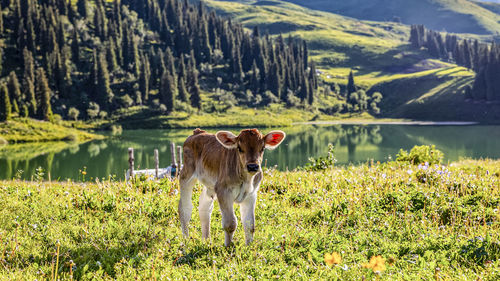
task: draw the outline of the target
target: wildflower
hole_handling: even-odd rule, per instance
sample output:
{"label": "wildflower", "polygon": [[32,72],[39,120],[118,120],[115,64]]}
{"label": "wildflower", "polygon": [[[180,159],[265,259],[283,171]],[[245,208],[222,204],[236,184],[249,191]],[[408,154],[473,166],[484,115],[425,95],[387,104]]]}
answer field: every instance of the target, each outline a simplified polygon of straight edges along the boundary
{"label": "wildflower", "polygon": [[363,265],[363,267],[371,269],[376,273],[379,273],[385,270],[386,268],[385,263],[385,259],[380,256],[372,256],[369,262],[369,263]]}
{"label": "wildflower", "polygon": [[82,171],[82,175],[86,175],[88,173],[86,171]]}
{"label": "wildflower", "polygon": [[324,258],[325,263],[331,266],[331,265],[336,264],[340,264],[342,260],[341,256],[336,252],[331,253],[333,254],[327,253],[325,253]]}
{"label": "wildflower", "polygon": [[414,172],[410,169],[406,171],[408,172],[407,173],[410,175]]}

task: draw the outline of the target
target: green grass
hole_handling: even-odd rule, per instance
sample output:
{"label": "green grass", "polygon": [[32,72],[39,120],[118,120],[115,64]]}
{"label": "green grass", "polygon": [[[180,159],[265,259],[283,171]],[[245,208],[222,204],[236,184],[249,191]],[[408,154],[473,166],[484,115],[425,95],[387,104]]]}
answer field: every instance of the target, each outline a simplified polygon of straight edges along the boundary
{"label": "green grass", "polygon": [[[74,280],[122,280],[205,279],[356,280],[498,280],[500,276],[500,217],[498,210],[500,199],[500,162],[491,160],[475,161],[470,160],[426,169],[402,163],[377,164],[328,169],[322,172],[290,172],[266,171],[256,208],[257,224],[254,244],[245,247],[241,224],[237,229],[234,246],[224,249],[220,213],[216,205],[212,219],[212,243],[201,242],[199,218],[194,211],[191,229],[192,237],[189,241],[182,240],[177,214],[178,184],[167,180],[159,182],[141,182],[134,185],[109,181],[93,183],[0,181],[0,280],[51,280],[55,274],[62,280],[69,280],[70,261],[74,262]],[[385,257],[387,269],[378,276],[363,266],[374,255]],[[338,252],[343,259],[339,265],[325,266],[324,253]],[[197,186],[195,198],[200,190]]]}
{"label": "green grass", "polygon": [[70,122],[63,122],[63,124],[67,124],[67,126],[59,125],[54,123],[32,119],[21,118],[17,118],[6,122],[0,122],[0,136],[10,143],[35,142],[60,141],[79,142],[83,142],[95,139],[103,138],[102,136],[89,133],[69,127]]}

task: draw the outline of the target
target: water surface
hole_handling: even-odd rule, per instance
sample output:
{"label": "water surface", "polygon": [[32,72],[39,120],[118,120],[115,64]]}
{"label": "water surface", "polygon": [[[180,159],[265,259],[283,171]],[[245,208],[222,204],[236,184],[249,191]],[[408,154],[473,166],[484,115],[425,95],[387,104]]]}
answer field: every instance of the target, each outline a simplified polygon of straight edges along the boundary
{"label": "water surface", "polygon": [[[445,153],[445,161],[454,161],[464,157],[471,158],[500,158],[500,126],[427,126],[405,125],[303,125],[284,129],[288,136],[281,146],[273,151],[266,151],[264,157],[267,161],[267,166],[276,166],[281,170],[292,169],[306,164],[309,157],[323,156],[327,153],[328,143],[334,144],[336,157],[339,165],[355,164],[371,160],[382,161],[393,159],[401,148],[410,150],[414,145],[433,144]],[[86,171],[85,179],[115,177],[122,180],[128,165],[127,147],[134,147],[136,169],[154,168],[154,148],[159,149],[161,168],[170,165],[170,144],[173,140],[180,146],[187,136],[191,134],[191,130],[131,130],[110,138],[81,144],[53,143],[10,145],[0,148],[0,179],[9,179],[17,176],[28,180],[35,174],[38,167],[42,167],[46,179],[50,171],[51,179],[82,179],[83,175],[81,171]],[[263,128],[263,133],[270,130]]]}

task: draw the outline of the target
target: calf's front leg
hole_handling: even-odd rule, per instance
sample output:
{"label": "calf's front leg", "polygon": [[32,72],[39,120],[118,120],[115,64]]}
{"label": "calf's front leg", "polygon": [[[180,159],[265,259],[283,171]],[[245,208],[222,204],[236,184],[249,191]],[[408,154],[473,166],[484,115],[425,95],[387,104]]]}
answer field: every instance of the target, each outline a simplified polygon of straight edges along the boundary
{"label": "calf's front leg", "polygon": [[222,216],[222,226],[225,232],[225,241],[224,245],[227,247],[230,246],[234,233],[237,227],[237,219],[234,213],[233,204],[234,204],[231,191],[224,187],[217,186],[216,189],[217,199],[218,199],[221,212]]}
{"label": "calf's front leg", "polygon": [[210,237],[210,222],[211,214],[213,209],[214,195],[210,195],[209,192],[205,186],[200,196],[199,205],[199,211],[202,233],[202,238],[207,241]]}
{"label": "calf's front leg", "polygon": [[255,227],[255,208],[257,196],[256,192],[249,195],[245,199],[240,205],[240,209],[241,219],[244,229],[245,235],[246,245],[252,244]]}

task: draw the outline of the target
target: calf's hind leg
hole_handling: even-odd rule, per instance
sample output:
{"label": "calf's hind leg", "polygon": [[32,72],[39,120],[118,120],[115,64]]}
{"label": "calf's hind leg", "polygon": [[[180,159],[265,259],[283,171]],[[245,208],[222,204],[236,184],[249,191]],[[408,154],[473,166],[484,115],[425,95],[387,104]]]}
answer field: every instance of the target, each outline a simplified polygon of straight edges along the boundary
{"label": "calf's hind leg", "polygon": [[180,197],[178,209],[181,226],[182,233],[185,238],[189,238],[189,222],[190,222],[193,205],[192,204],[192,194],[193,188],[196,182],[196,177],[194,176],[195,168],[191,150],[184,148],[184,166],[181,171],[179,177],[180,193]]}

